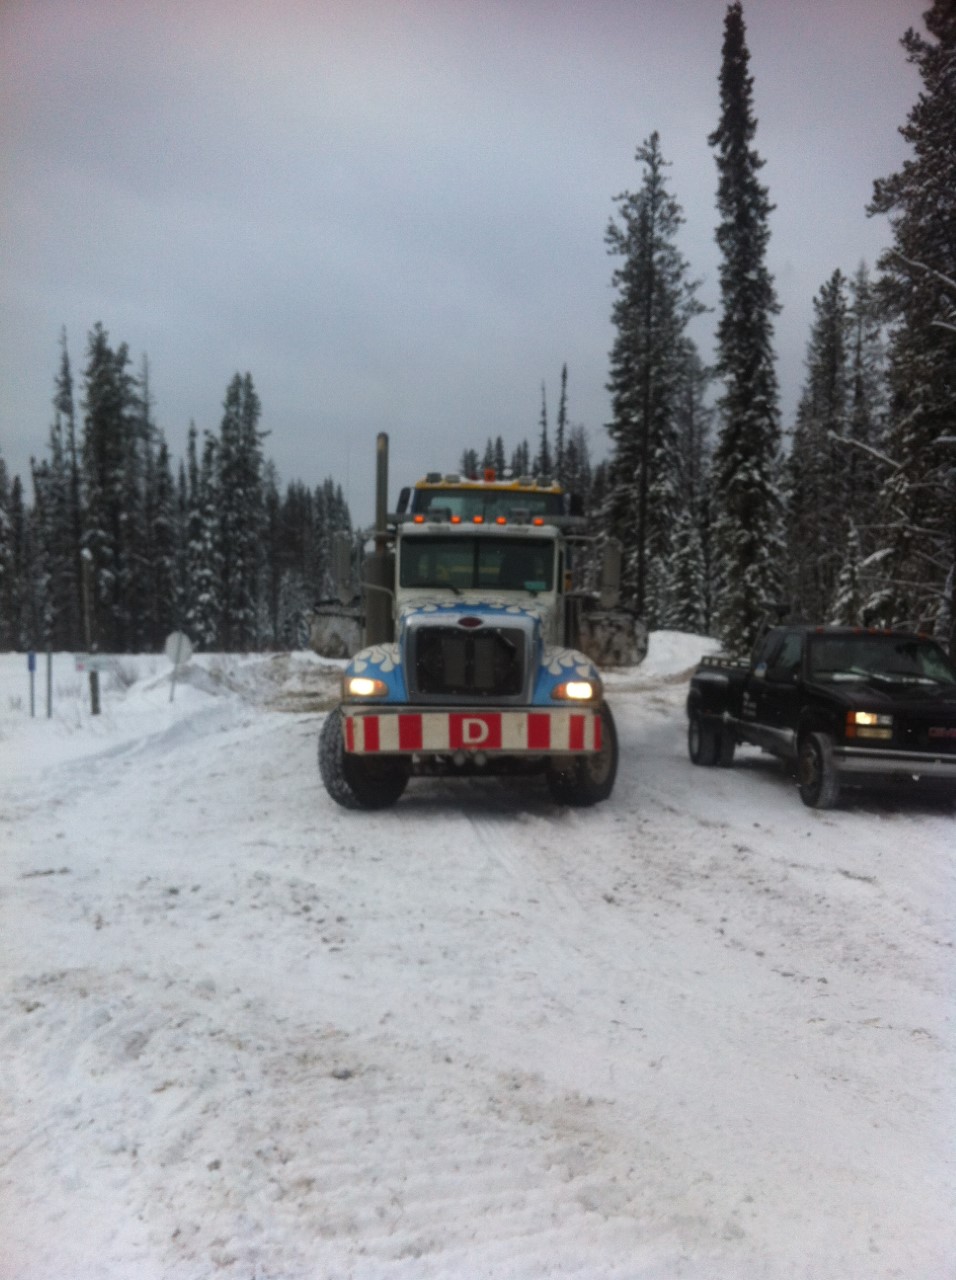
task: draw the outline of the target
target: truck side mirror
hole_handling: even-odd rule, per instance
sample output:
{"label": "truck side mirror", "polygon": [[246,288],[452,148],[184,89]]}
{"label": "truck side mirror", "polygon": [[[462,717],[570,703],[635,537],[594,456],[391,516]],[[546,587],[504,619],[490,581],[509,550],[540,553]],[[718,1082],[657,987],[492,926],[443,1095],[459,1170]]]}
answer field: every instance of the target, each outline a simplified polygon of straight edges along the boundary
{"label": "truck side mirror", "polygon": [[603,550],[599,592],[600,596],[600,606],[605,609],[613,609],[619,605],[622,562],[622,545],[617,538],[608,538],[605,542]]}

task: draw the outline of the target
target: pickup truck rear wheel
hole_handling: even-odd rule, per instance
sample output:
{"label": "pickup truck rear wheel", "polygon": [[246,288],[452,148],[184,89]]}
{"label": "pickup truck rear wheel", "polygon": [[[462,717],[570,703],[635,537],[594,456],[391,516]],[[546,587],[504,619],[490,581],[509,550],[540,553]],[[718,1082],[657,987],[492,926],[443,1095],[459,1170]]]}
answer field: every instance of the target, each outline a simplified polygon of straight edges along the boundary
{"label": "pickup truck rear wheel", "polygon": [[718,735],[718,764],[722,767],[728,768],[733,766],[736,746],[735,739],[727,727],[724,727]]}
{"label": "pickup truck rear wheel", "polygon": [[800,794],[803,803],[809,807],[828,810],[837,804],[840,792],[840,779],[833,762],[832,740],[828,734],[817,732],[807,733],[801,742],[798,757],[798,778]]}
{"label": "pickup truck rear wheel", "polygon": [[689,713],[688,728],[688,750],[691,761],[698,766],[712,766],[717,763],[721,744],[721,736],[717,728],[710,722],[703,719],[699,712],[693,711]]}
{"label": "pickup truck rear wheel", "polygon": [[615,724],[609,706],[603,705],[601,709],[601,748],[598,752],[580,756],[558,766],[549,766],[547,780],[552,797],[557,803],[577,807],[587,807],[607,799],[613,790],[618,764],[618,744]]}
{"label": "pickup truck rear wheel", "polygon": [[410,765],[406,758],[385,756],[377,757],[359,756],[345,752],[340,711],[334,709],[328,715],[320,733],[318,754],[320,775],[330,797],[344,808],[355,810],[373,810],[387,808],[394,804],[404,792],[410,773]]}

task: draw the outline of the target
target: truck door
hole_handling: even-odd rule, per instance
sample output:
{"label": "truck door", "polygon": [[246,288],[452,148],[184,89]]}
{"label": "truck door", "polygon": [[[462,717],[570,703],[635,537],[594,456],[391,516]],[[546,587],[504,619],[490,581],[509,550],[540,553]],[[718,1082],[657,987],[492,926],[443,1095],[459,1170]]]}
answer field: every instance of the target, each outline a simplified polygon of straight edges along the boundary
{"label": "truck door", "polygon": [[765,672],[756,694],[756,713],[758,722],[765,727],[776,747],[790,753],[794,748],[799,714],[800,696],[799,685],[803,652],[804,634],[799,631],[784,631],[768,654]]}

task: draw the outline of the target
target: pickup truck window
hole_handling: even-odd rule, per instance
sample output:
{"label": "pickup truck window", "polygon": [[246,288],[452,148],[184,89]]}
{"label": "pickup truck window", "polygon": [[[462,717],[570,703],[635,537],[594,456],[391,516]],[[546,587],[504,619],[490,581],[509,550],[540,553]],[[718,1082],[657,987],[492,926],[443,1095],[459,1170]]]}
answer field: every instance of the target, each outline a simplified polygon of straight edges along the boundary
{"label": "pickup truck window", "polygon": [[779,678],[791,677],[799,673],[802,653],[802,635],[797,632],[787,632],[784,637],[783,643],[778,653],[774,655],[772,666],[773,675]]}
{"label": "pickup truck window", "polygon": [[956,671],[939,646],[932,641],[888,635],[833,635],[815,636],[808,636],[810,677],[817,680],[832,681],[874,680],[887,683],[956,685]]}
{"label": "pickup truck window", "polygon": [[763,639],[754,653],[753,662],[754,668],[762,668],[765,672],[768,667],[774,663],[776,655],[782,645],[782,633],[773,629]]}

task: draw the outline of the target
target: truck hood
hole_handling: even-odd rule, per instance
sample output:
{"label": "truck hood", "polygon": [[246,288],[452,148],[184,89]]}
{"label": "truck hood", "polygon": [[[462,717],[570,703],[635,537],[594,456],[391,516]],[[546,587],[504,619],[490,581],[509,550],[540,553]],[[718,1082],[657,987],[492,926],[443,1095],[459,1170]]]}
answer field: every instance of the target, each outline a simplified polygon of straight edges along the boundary
{"label": "truck hood", "polygon": [[850,709],[892,713],[910,712],[919,716],[931,715],[938,710],[948,718],[956,716],[956,686],[944,685],[925,679],[871,675],[852,680],[814,682],[813,687],[819,692],[830,698],[835,697]]}
{"label": "truck hood", "polygon": [[426,614],[435,616],[435,621],[454,623],[460,618],[470,614],[480,618],[486,624],[499,614],[504,622],[517,616],[531,619],[539,631],[554,606],[549,598],[527,594],[526,598],[473,591],[464,591],[458,594],[446,592],[419,596],[399,609],[399,630],[403,630],[411,618]]}

